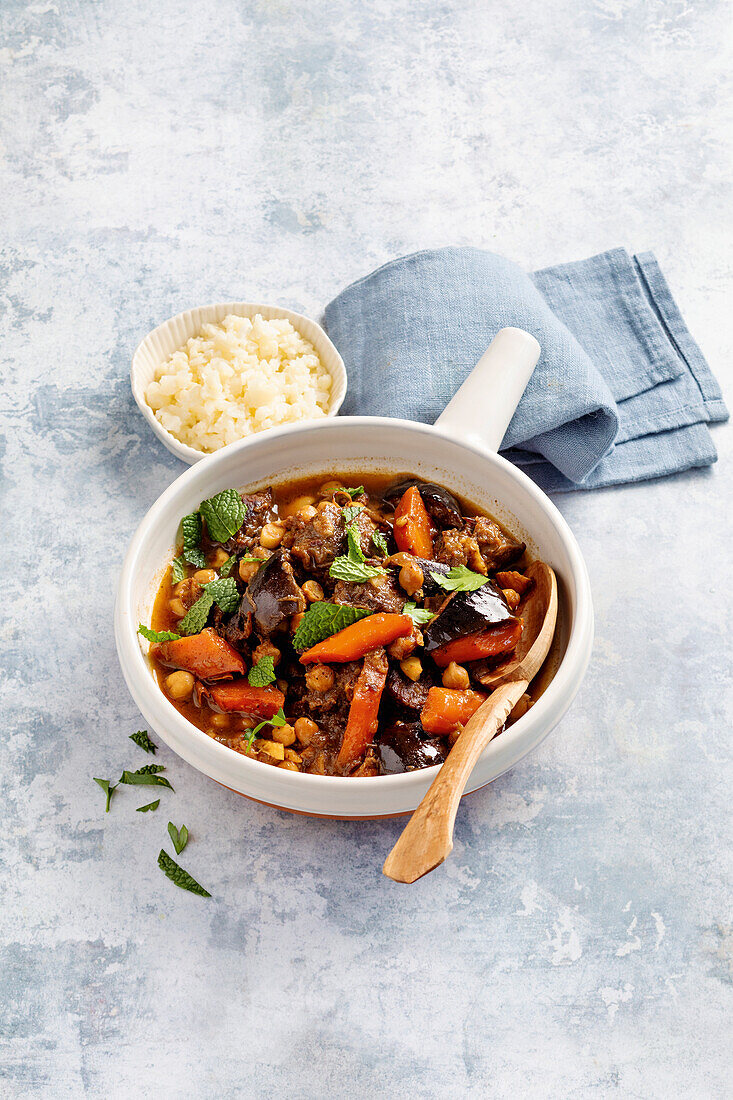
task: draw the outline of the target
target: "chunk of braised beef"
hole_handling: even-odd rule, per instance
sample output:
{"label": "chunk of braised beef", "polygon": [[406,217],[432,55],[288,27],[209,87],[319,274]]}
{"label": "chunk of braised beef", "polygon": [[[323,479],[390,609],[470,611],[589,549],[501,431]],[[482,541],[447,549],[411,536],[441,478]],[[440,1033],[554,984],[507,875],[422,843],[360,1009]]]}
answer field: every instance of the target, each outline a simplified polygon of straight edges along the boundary
{"label": "chunk of braised beef", "polygon": [[306,602],[302,591],[295,578],[289,553],[285,550],[278,550],[258,570],[248,585],[243,600],[244,606],[253,613],[254,624],[259,635],[267,636],[286,626],[292,616],[305,610]]}
{"label": "chunk of braised beef", "polygon": [[252,614],[244,598],[235,612],[228,614],[222,612],[220,608],[215,605],[212,620],[212,624],[217,633],[227,641],[235,648],[242,651],[252,632]]}
{"label": "chunk of braised beef", "polygon": [[493,571],[500,569],[520,558],[526,548],[525,544],[504,530],[493,520],[485,516],[476,516],[466,521],[466,526],[472,534],[478,545],[480,553],[488,570]]}
{"label": "chunk of braised beef", "polygon": [[459,565],[467,566],[474,571],[483,574],[487,574],[487,566],[481,554],[478,542],[472,535],[463,530],[450,529],[441,532],[434,541],[433,550],[436,559],[451,568]]}
{"label": "chunk of braised beef", "polygon": [[428,653],[458,638],[485,630],[497,624],[515,618],[501,590],[492,581],[488,581],[474,592],[455,592],[445,602],[439,614],[423,629],[424,649]]}
{"label": "chunk of braised beef", "polygon": [[281,545],[290,549],[293,557],[305,571],[314,573],[319,576],[326,572],[335,558],[346,551],[346,539],[341,508],[330,501],[323,501],[318,505],[315,516],[307,519],[298,514],[288,518],[285,522],[286,531]]}
{"label": "chunk of braised beef", "polygon": [[457,500],[447,489],[434,483],[425,482],[415,478],[406,478],[389,487],[383,497],[383,502],[393,509],[409,487],[416,486],[427,511],[436,527],[443,529],[461,526],[463,519],[462,513]]}
{"label": "chunk of braised beef", "polygon": [[422,590],[425,595],[433,595],[446,591],[434,580],[433,573],[442,576],[447,575],[450,570],[451,566],[445,563],[436,560],[419,558],[415,556],[413,560],[418,565],[422,572],[424,578]]}
{"label": "chunk of braised beef", "polygon": [[414,770],[442,763],[447,756],[447,745],[437,738],[426,738],[419,722],[397,722],[388,726],[382,731],[377,748],[383,770],[388,774]]}
{"label": "chunk of braised beef", "polygon": [[338,581],[333,592],[333,602],[351,607],[367,609],[373,611],[400,614],[407,598],[391,572],[383,575],[363,583],[357,583]]}
{"label": "chunk of braised beef", "polygon": [[431,678],[425,673],[416,681],[412,681],[396,668],[391,667],[388,676],[386,687],[387,694],[392,701],[409,710],[421,711],[427,700],[429,689],[433,684]]}
{"label": "chunk of braised beef", "polygon": [[223,544],[230,554],[240,554],[248,552],[259,542],[259,538],[262,528],[268,521],[271,515],[274,503],[273,489],[269,487],[254,493],[241,494],[246,510],[244,521],[238,532]]}
{"label": "chunk of braised beef", "polygon": [[333,673],[333,686],[324,691],[319,691],[306,687],[302,697],[303,702],[309,711],[313,712],[314,719],[320,723],[321,719],[318,715],[324,712],[332,712],[342,716],[345,723],[353,694],[362,665],[362,661],[353,661],[329,666]]}

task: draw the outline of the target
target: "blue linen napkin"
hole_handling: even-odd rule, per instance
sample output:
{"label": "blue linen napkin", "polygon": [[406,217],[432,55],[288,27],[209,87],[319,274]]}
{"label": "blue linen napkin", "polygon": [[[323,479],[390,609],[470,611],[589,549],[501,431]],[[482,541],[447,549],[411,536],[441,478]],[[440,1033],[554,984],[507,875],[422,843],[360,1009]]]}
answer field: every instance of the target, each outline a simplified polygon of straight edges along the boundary
{"label": "blue linen napkin", "polygon": [[350,383],[342,413],[401,417],[428,423],[435,421],[501,327],[520,326],[537,337],[542,349],[539,363],[504,437],[501,451],[548,491],[592,488],[662,476],[716,461],[717,455],[707,425],[729,417],[718,384],[684,323],[652,252],[631,256],[622,248],[529,274],[501,256],[475,248],[448,248],[415,253],[389,263],[345,289],[325,309],[326,328],[346,363]]}

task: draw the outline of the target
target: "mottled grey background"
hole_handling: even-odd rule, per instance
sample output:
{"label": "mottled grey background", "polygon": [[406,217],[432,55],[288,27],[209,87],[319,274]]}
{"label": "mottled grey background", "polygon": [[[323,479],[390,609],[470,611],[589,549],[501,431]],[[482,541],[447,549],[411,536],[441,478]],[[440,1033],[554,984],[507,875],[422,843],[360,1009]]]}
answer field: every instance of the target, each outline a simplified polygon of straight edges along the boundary
{"label": "mottled grey background", "polygon": [[[106,0],[3,2],[0,50],[3,424],[2,893],[0,960],[0,1092],[5,1096],[80,1097],[722,1097],[727,1091],[733,938],[730,904],[730,660],[731,430],[718,429],[719,467],[667,481],[557,499],[585,550],[595,593],[598,638],[588,678],[569,716],[537,753],[462,808],[451,862],[409,890],[383,879],[379,869],[400,825],[312,822],[244,802],[161,750],[175,788],[156,815],[137,815],[135,791],[119,793],[108,817],[92,778],[146,762],[126,738],[141,722],[118,671],[111,629],[114,584],[127,542],[147,507],[182,469],[147,431],[129,396],[128,365],[136,341],[163,318],[196,304],[231,298],[272,300],[314,314],[348,281],[403,251],[455,242],[490,247],[533,269],[619,245],[656,251],[686,317],[731,397],[730,250],[723,82],[732,62],[723,49],[731,10],[723,0],[566,0],[324,3]],[[213,891],[209,902],[176,890],[155,866],[169,816],[192,831],[183,863]]]}

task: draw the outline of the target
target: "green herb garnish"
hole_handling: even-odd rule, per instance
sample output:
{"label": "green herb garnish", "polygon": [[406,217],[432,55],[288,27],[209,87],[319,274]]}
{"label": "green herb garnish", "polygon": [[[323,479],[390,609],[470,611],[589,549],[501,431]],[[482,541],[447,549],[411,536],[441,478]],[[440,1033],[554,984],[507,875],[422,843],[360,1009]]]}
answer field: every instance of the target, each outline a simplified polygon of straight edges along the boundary
{"label": "green herb garnish", "polygon": [[143,813],[157,810],[160,804],[160,799],[155,800],[155,801],[140,807],[138,807],[136,812],[143,812]]}
{"label": "green herb garnish", "polygon": [[381,531],[377,530],[372,534],[372,543],[377,551],[384,556],[388,555],[389,549],[385,536]]}
{"label": "green herb garnish", "polygon": [[132,785],[148,785],[164,787],[174,790],[169,781],[164,777],[156,772],[152,772],[148,769],[157,767],[162,771],[162,766],[151,765],[133,772],[125,769],[118,783]]}
{"label": "green herb garnish", "polygon": [[416,625],[425,625],[435,617],[435,613],[429,611],[425,609],[418,608],[415,602],[408,602],[404,605],[402,613],[409,616]]}
{"label": "green herb garnish", "polygon": [[222,565],[219,570],[219,574],[221,578],[227,577],[231,574],[237,563],[237,559],[236,555],[232,555]]}
{"label": "green herb garnish", "polygon": [[171,583],[175,585],[181,582],[185,576],[185,565],[183,555],[181,555],[171,560]]}
{"label": "green herb garnish", "polygon": [[292,640],[293,647],[299,652],[306,650],[321,641],[373,613],[369,610],[331,603],[326,601],[320,601],[311,604],[297,628]]}
{"label": "green herb garnish", "polygon": [[462,565],[451,567],[446,576],[432,571],[431,576],[436,583],[447,591],[464,592],[474,591],[488,583],[489,577],[475,572]]}
{"label": "green herb garnish", "polygon": [[152,643],[162,643],[162,642],[179,640],[182,635],[169,631],[165,631],[157,632],[141,624],[138,626],[138,633],[142,635],[147,640]]}
{"label": "green herb garnish", "polygon": [[103,779],[94,777],[93,781],[99,785],[106,794],[106,801],[105,812],[109,812],[112,794],[118,785],[119,784],[111,784],[111,781],[107,779]]}
{"label": "green herb garnish", "polygon": [[211,894],[206,890],[182,868],[161,848],[158,858],[158,866],[171,881],[179,887],[186,890],[203,897],[211,897]]}
{"label": "green herb garnish", "polygon": [[239,604],[240,599],[235,580],[230,577],[215,579],[204,586],[202,594],[189,610],[179,624],[179,629],[186,635],[198,634],[205,627],[209,614],[214,603],[218,604],[223,612],[233,612]]}
{"label": "green herb garnish", "polygon": [[248,681],[251,686],[262,687],[274,682],[276,678],[274,663],[274,659],[272,655],[265,655],[248,671]]}
{"label": "green herb garnish", "polygon": [[146,752],[149,753],[155,754],[157,750],[157,746],[152,742],[146,730],[140,730],[130,736],[130,739]]}
{"label": "green herb garnish", "polygon": [[358,504],[356,505],[351,505],[343,508],[341,513],[345,524],[346,525],[352,524],[363,508],[363,505]]}
{"label": "green herb garnish", "polygon": [[197,511],[183,517],[181,524],[183,540],[183,551],[181,556],[188,562],[198,569],[205,568],[206,562],[204,554],[200,547],[202,532],[202,526],[201,517]]}
{"label": "green herb garnish", "polygon": [[177,855],[181,853],[186,846],[188,838],[188,831],[186,826],[182,825],[180,830],[175,827],[172,822],[169,822],[167,828]]}
{"label": "green herb garnish", "polygon": [[344,488],[343,491],[350,496],[352,500],[356,497],[364,494],[366,492],[363,485],[356,488]]}
{"label": "green herb garnish", "polygon": [[380,567],[368,565],[361,549],[359,532],[353,521],[346,526],[348,549],[347,555],[337,557],[330,567],[329,574],[332,578],[354,583],[361,583],[384,574],[384,570]]}
{"label": "green herb garnish", "polygon": [[213,541],[222,543],[237,533],[243,524],[247,508],[239,493],[234,489],[226,489],[215,496],[201,503],[199,511],[206,523],[209,535]]}
{"label": "green herb garnish", "polygon": [[253,742],[260,730],[269,725],[275,727],[281,727],[287,724],[287,720],[281,707],[276,714],[270,719],[264,720],[251,729],[245,730],[247,745],[247,753],[251,751]]}

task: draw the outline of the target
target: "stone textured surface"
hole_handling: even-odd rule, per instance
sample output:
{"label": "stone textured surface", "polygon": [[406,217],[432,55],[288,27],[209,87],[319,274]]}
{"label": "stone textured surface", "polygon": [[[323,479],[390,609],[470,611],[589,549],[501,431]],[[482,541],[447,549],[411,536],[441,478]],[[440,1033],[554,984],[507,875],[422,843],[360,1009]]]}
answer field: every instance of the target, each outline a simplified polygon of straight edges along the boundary
{"label": "stone textured surface", "polygon": [[[597,644],[587,680],[568,718],[536,754],[462,808],[451,862],[409,890],[385,881],[378,870],[399,826],[306,821],[243,802],[161,750],[176,790],[153,816],[133,812],[145,799],[123,791],[107,817],[92,778],[144,762],[126,737],[141,724],[118,671],[111,632],[113,588],[126,543],[147,507],[182,468],[150,435],[131,401],[127,375],[132,349],[148,328],[184,307],[226,297],[270,300],[315,313],[346,282],[396,254],[431,244],[467,243],[494,248],[532,269],[621,244],[655,250],[694,333],[731,394],[726,169],[721,86],[731,62],[720,49],[728,14],[723,0],[530,0],[526,3],[280,2],[3,1],[0,58],[2,262],[3,584],[0,1014],[0,1091],[6,1096],[348,1096],[721,1097],[726,1092],[733,950],[730,903],[730,593],[722,569],[730,561],[731,431],[718,429],[719,467],[668,481],[558,499],[587,556],[597,604]],[[215,894],[210,902],[176,891],[155,867],[168,816],[192,830],[184,864]]]}

